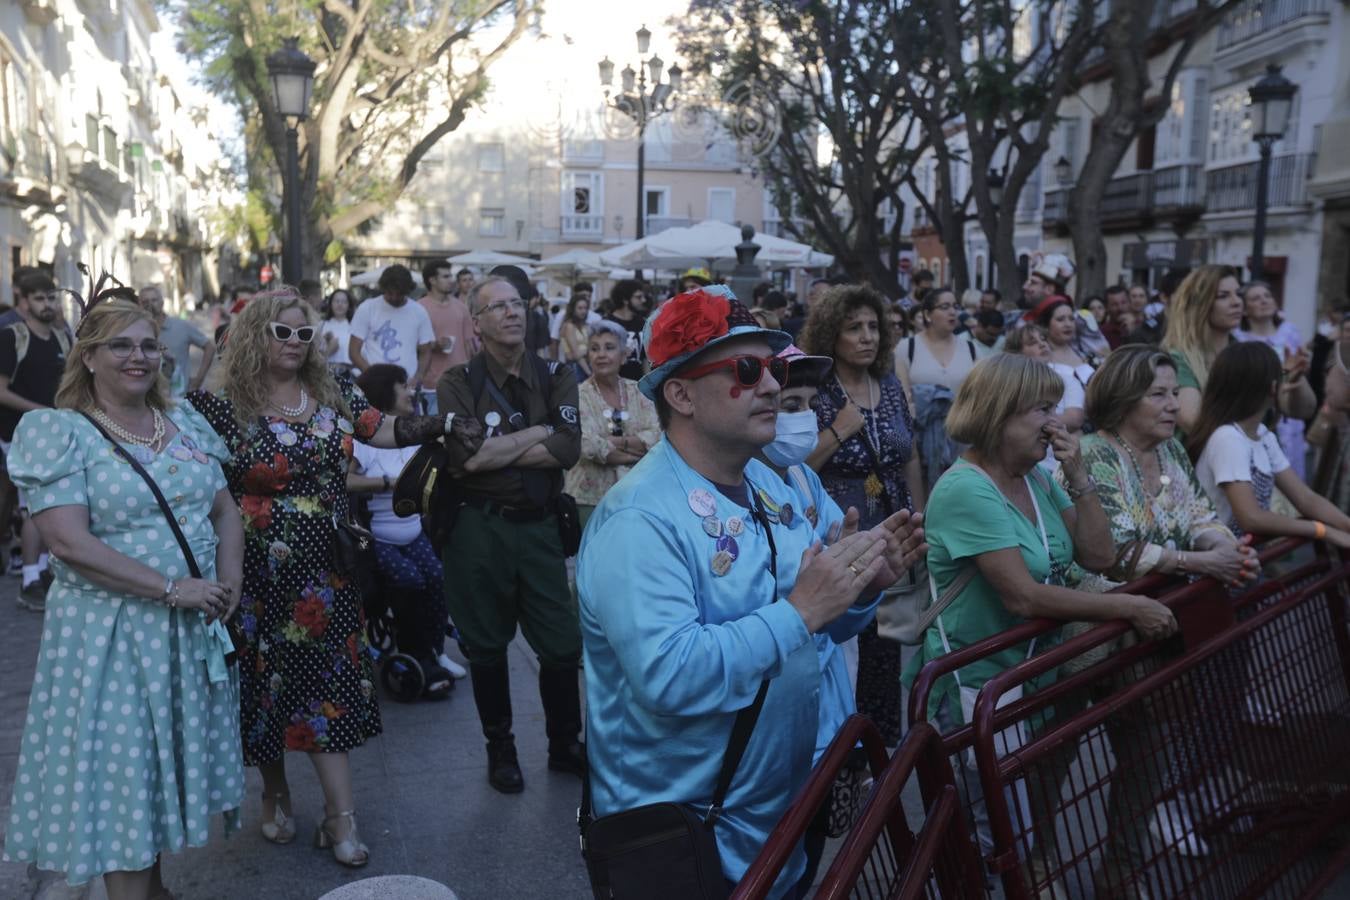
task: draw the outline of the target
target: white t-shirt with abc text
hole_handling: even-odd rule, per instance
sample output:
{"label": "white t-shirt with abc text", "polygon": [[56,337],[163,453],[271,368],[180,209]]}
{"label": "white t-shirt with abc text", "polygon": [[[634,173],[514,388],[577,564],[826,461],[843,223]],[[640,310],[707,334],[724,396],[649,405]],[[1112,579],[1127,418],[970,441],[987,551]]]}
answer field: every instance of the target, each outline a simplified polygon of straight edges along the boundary
{"label": "white t-shirt with abc text", "polygon": [[384,363],[402,366],[409,381],[416,377],[418,368],[417,349],[418,345],[433,343],[436,339],[429,315],[419,303],[409,300],[400,307],[393,307],[380,296],[365,300],[356,310],[351,323],[351,336],[363,340],[362,353],[370,364]]}

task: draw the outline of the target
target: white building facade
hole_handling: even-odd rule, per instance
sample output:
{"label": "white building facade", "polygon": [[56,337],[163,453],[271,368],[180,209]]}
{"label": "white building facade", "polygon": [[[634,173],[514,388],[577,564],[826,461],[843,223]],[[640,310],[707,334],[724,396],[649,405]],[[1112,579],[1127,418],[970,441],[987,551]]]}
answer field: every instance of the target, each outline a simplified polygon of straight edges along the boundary
{"label": "white building facade", "polygon": [[206,260],[213,246],[204,215],[220,202],[221,153],[200,109],[189,108],[159,66],[150,42],[160,26],[151,0],[15,0],[0,6],[0,301],[11,302],[13,269],[21,265],[43,266],[63,285],[86,288],[76,266],[84,262],[95,274],[105,269],[131,285],[161,284],[172,309],[214,287]]}

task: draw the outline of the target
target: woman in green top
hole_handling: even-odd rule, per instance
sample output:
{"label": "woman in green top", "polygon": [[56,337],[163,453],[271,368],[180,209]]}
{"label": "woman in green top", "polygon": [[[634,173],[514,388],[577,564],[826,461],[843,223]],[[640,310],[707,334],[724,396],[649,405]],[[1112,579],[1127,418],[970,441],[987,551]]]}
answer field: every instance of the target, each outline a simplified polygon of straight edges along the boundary
{"label": "woman in green top", "polygon": [[[1218,354],[1234,340],[1245,311],[1236,269],[1221,265],[1205,265],[1194,270],[1183,280],[1170,301],[1162,346],[1172,357],[1180,390],[1177,430],[1184,433],[1193,430],[1200,413],[1201,397],[1211,367]],[[1297,418],[1311,418],[1316,409],[1316,398],[1304,375],[1308,367],[1308,354],[1301,350],[1283,360],[1288,384],[1300,383],[1298,390],[1282,393],[1281,413]]]}
{"label": "woman in green top", "polygon": [[[1147,597],[1128,595],[1101,596],[1064,587],[1064,576],[1073,562],[1093,571],[1111,566],[1110,528],[1079,454],[1077,438],[1068,433],[1053,412],[1063,390],[1063,381],[1044,363],[1008,353],[980,361],[961,385],[946,422],[953,439],[971,446],[940,480],[931,495],[927,525],[928,568],[939,596],[970,566],[976,567],[969,581],[929,630],[912,671],[949,651],[973,644],[1032,618],[1107,620],[1126,618],[1147,638],[1170,635],[1176,627],[1171,611]],[[975,694],[990,678],[1029,657],[1032,648],[1021,644],[972,664],[938,683],[928,711],[944,732],[968,718]],[[1051,446],[1065,471],[1068,494],[1035,469]],[[983,849],[991,847],[987,822],[976,822]],[[978,818],[984,805],[970,798]],[[966,785],[978,785],[978,779],[966,778]]]}

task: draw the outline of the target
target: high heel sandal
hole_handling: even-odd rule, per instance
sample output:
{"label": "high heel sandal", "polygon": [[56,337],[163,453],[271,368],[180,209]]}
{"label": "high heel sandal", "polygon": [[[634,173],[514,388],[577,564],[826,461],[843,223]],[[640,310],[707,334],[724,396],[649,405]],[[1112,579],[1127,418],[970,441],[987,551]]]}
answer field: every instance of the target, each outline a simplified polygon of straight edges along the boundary
{"label": "high heel sandal", "polygon": [[[289,801],[289,793],[283,792],[272,796],[275,805],[272,820],[262,822],[260,828],[261,833],[268,841],[278,844],[288,844],[296,838],[297,831],[294,819],[283,811],[282,804],[283,799]],[[268,795],[264,795],[263,800],[268,799]]]}
{"label": "high heel sandal", "polygon": [[[332,848],[334,859],[346,867],[357,868],[365,866],[369,860],[369,849],[359,838],[353,811],[344,811],[336,814],[327,815],[316,829],[314,841],[314,846],[319,849]],[[326,827],[327,822],[346,817],[350,822],[350,829],[346,837],[338,842]]]}

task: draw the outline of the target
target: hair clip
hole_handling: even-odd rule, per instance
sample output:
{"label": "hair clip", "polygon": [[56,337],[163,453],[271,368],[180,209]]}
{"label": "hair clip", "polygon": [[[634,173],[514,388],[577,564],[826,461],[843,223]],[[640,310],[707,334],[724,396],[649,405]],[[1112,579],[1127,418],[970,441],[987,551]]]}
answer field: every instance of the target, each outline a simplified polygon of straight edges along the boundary
{"label": "hair clip", "polygon": [[[103,302],[120,299],[135,303],[139,302],[135,290],[125,285],[105,270],[95,282],[87,266],[81,262],[76,265],[80,272],[94,284],[88,302],[76,289],[64,288],[63,291],[73,296],[81,311],[80,325],[76,330],[77,337],[89,314],[97,305]],[[113,286],[105,288],[105,283],[112,281]]]}

